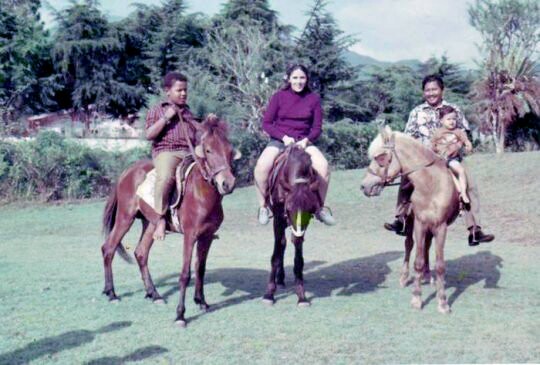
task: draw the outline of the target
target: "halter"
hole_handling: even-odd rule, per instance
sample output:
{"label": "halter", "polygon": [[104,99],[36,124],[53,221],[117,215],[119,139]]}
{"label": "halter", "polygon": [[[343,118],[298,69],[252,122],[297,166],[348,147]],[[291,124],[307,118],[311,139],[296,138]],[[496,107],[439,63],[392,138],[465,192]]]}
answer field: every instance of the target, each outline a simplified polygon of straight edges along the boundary
{"label": "halter", "polygon": [[[406,177],[411,174],[417,171],[421,170],[435,164],[436,158],[426,164],[422,164],[417,166],[413,168],[407,172],[401,172],[402,166],[403,166],[395,148],[395,136],[396,135],[392,134],[390,140],[383,145],[383,149],[387,149],[391,151],[390,158],[388,163],[385,167],[382,175],[379,175],[368,166],[367,171],[370,174],[375,176],[379,178],[383,181],[383,186],[393,186],[401,184],[399,183],[392,183],[392,181],[399,177],[401,178]],[[392,177],[388,177],[388,170],[392,162],[392,158],[394,155],[400,167],[400,171],[397,175]]]}
{"label": "halter", "polygon": [[[202,176],[205,181],[209,181],[214,185],[214,179],[216,175],[220,173],[220,172],[229,168],[230,167],[226,165],[222,165],[215,168],[211,168],[208,164],[207,160],[199,158],[196,154],[192,143],[188,133],[186,123],[182,117],[181,113],[178,113],[180,121],[182,127],[187,140],[190,151],[195,161],[198,166]],[[201,138],[201,140],[206,136],[206,132]]]}

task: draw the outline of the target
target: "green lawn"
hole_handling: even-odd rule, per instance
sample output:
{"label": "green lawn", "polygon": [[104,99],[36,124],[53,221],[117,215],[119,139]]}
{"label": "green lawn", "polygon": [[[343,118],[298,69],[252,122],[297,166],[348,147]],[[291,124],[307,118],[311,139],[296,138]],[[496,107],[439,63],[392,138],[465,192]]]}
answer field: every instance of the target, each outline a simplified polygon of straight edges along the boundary
{"label": "green lawn", "polygon": [[[398,281],[403,252],[402,239],[383,230],[382,223],[392,217],[396,188],[389,188],[378,198],[365,198],[358,189],[364,170],[337,172],[333,175],[328,202],[340,224],[327,228],[318,222],[309,228],[305,245],[306,287],[312,306],[308,308],[297,308],[293,285],[291,246],[286,254],[287,289],[278,291],[277,302],[272,308],[260,302],[266,284],[273,239],[271,226],[258,226],[255,218],[256,206],[253,188],[239,189],[225,199],[225,221],[210,252],[205,296],[214,310],[204,315],[192,302],[193,288],[188,289],[187,313],[188,327],[180,330],[173,322],[178,298],[177,281],[182,260],[181,235],[169,235],[165,242],[156,243],[150,255],[150,268],[159,291],[169,301],[164,305],[155,305],[145,299],[138,268],[117,258],[114,263],[116,291],[122,301],[111,305],[102,294],[103,274],[100,247],[102,242],[100,222],[104,202],[29,207],[9,206],[0,208],[0,364],[47,363],[72,364],[76,363],[115,364],[134,362],[153,364],[214,363],[509,363],[540,362],[540,196],[540,152],[503,155],[477,155],[467,159],[475,172],[482,197],[484,228],[498,237],[494,242],[473,248],[467,247],[465,226],[461,218],[451,227],[447,242],[447,285],[452,313],[446,316],[438,313],[433,287],[424,286],[423,297],[427,303],[421,313],[410,308],[411,288],[400,289]],[[137,224],[124,241],[133,251],[140,229]]]}

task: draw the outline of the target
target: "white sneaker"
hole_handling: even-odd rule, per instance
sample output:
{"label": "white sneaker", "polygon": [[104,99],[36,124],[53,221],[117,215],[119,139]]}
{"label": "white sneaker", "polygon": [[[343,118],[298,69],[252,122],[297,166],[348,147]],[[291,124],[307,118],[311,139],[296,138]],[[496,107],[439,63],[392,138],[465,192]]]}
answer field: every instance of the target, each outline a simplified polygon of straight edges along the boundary
{"label": "white sneaker", "polygon": [[269,218],[270,214],[268,208],[266,207],[260,207],[258,213],[258,220],[261,225],[265,225],[269,223]]}
{"label": "white sneaker", "polygon": [[318,212],[317,217],[320,221],[329,226],[332,226],[336,224],[336,221],[328,207],[324,207]]}

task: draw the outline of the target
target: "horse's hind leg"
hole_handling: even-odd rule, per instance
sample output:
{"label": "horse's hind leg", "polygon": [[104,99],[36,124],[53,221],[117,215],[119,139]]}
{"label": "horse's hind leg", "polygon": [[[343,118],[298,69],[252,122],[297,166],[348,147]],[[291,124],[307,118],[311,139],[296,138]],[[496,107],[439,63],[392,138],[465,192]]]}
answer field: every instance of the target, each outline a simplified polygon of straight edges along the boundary
{"label": "horse's hind leg", "polygon": [[305,307],[310,305],[309,301],[306,299],[305,294],[303,275],[304,260],[303,257],[303,237],[294,237],[293,239],[295,247],[294,270],[295,277],[296,291],[298,298],[298,306]]}
{"label": "horse's hind leg", "polygon": [[405,255],[400,277],[400,286],[403,287],[407,286],[409,282],[409,265],[411,252],[414,245],[413,232],[414,220],[411,215],[409,215],[405,226],[406,228],[406,236],[404,244],[405,248]]}
{"label": "horse's hind leg", "polygon": [[135,251],[135,256],[137,260],[146,292],[146,298],[152,299],[154,303],[162,303],[163,299],[156,290],[148,268],[148,262],[149,252],[153,244],[154,240],[152,236],[153,235],[154,227],[150,225],[148,221],[143,218],[142,223],[142,231],[140,239]]}
{"label": "horse's hind leg", "polygon": [[432,245],[433,235],[429,230],[426,234],[424,249],[424,255],[425,259],[424,263],[423,276],[422,280],[424,284],[432,284],[432,286],[435,282],[430,269],[430,254],[429,256],[431,245]]}
{"label": "horse's hind leg", "polygon": [[130,228],[134,220],[134,216],[118,210],[114,226],[111,231],[101,249],[104,263],[105,283],[103,294],[107,295],[110,301],[115,301],[119,299],[116,295],[114,289],[112,267],[112,262],[116,250],[122,239]]}
{"label": "horse's hind leg", "polygon": [[205,311],[209,309],[209,305],[205,302],[204,287],[204,280],[206,268],[206,264],[209,251],[211,244],[213,240],[213,234],[203,236],[198,239],[197,248],[197,261],[195,267],[195,290],[194,299],[195,303],[199,305],[200,309]]}
{"label": "horse's hind leg", "polygon": [[445,273],[446,271],[444,257],[444,249],[446,237],[447,230],[447,226],[448,225],[444,224],[439,227],[435,235],[436,245],[436,262],[435,266],[436,274],[436,285],[438,301],[438,311],[445,314],[450,312],[450,308],[448,304],[446,295],[445,290]]}
{"label": "horse's hind leg", "polygon": [[424,250],[426,230],[421,222],[415,219],[414,226],[414,236],[416,243],[416,255],[414,267],[415,267],[416,275],[414,280],[413,293],[413,297],[411,301],[412,306],[417,309],[422,309],[421,288],[421,283],[423,275],[425,260],[424,254]]}
{"label": "horse's hind leg", "polygon": [[266,292],[263,297],[263,302],[267,304],[273,304],[275,300],[274,296],[276,289],[276,277],[279,271],[283,266],[283,262],[286,243],[285,231],[286,227],[286,223],[279,213],[274,213],[274,249],[271,260],[271,269]]}

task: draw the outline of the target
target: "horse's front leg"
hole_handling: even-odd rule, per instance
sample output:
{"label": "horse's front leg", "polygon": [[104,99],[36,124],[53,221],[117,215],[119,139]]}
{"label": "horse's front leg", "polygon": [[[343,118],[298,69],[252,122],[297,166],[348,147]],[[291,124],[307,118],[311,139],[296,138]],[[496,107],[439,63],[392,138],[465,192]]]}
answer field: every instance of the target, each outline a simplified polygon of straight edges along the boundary
{"label": "horse's front leg", "polygon": [[266,304],[273,304],[275,300],[274,296],[276,289],[276,278],[280,268],[283,268],[283,260],[286,244],[285,230],[286,228],[286,222],[282,215],[277,212],[274,212],[274,248],[271,260],[271,269],[266,292],[263,297],[263,302]]}
{"label": "horse's front leg", "polygon": [[415,266],[416,275],[414,280],[413,293],[411,304],[414,308],[418,309],[422,309],[421,288],[421,284],[424,272],[425,259],[424,255],[425,251],[424,249],[425,243],[426,229],[422,223],[415,217],[414,228],[414,236],[416,243],[416,251]]}
{"label": "horse's front leg", "polygon": [[447,231],[447,226],[448,225],[444,224],[440,226],[435,234],[436,246],[436,262],[435,266],[436,276],[436,285],[438,301],[438,308],[439,312],[445,314],[450,312],[450,308],[447,299],[445,291],[445,273],[446,271],[444,257],[444,249]]}
{"label": "horse's front leg", "polygon": [[433,238],[433,234],[430,231],[426,232],[424,250],[424,259],[425,257],[424,265],[422,282],[425,284],[429,284],[433,285],[435,282],[430,269],[430,250],[432,243]]}
{"label": "horse's front leg", "polygon": [[406,236],[404,244],[405,248],[405,253],[404,260],[401,271],[400,280],[400,286],[403,287],[407,286],[409,283],[409,265],[411,252],[414,245],[413,232],[413,227],[414,223],[413,222],[406,224]]}
{"label": "horse's front leg", "polygon": [[204,279],[206,268],[206,263],[210,247],[212,243],[213,239],[213,234],[203,236],[198,239],[197,248],[197,260],[195,268],[195,290],[194,299],[195,303],[199,305],[200,309],[206,311],[209,309],[209,305],[205,302],[204,287]]}
{"label": "horse's front leg", "polygon": [[188,286],[190,281],[191,271],[191,263],[193,250],[196,239],[194,232],[185,232],[184,238],[183,255],[183,265],[181,273],[179,279],[179,289],[180,298],[179,303],[177,307],[177,313],[176,322],[180,327],[185,327],[187,323],[184,316],[185,312],[185,298],[186,290]]}
{"label": "horse's front leg", "polygon": [[298,298],[298,307],[306,307],[310,305],[309,301],[306,299],[305,294],[303,275],[304,262],[303,255],[303,245],[304,237],[297,237],[293,236],[292,240],[293,240],[295,247],[294,270],[295,277],[296,291]]}

